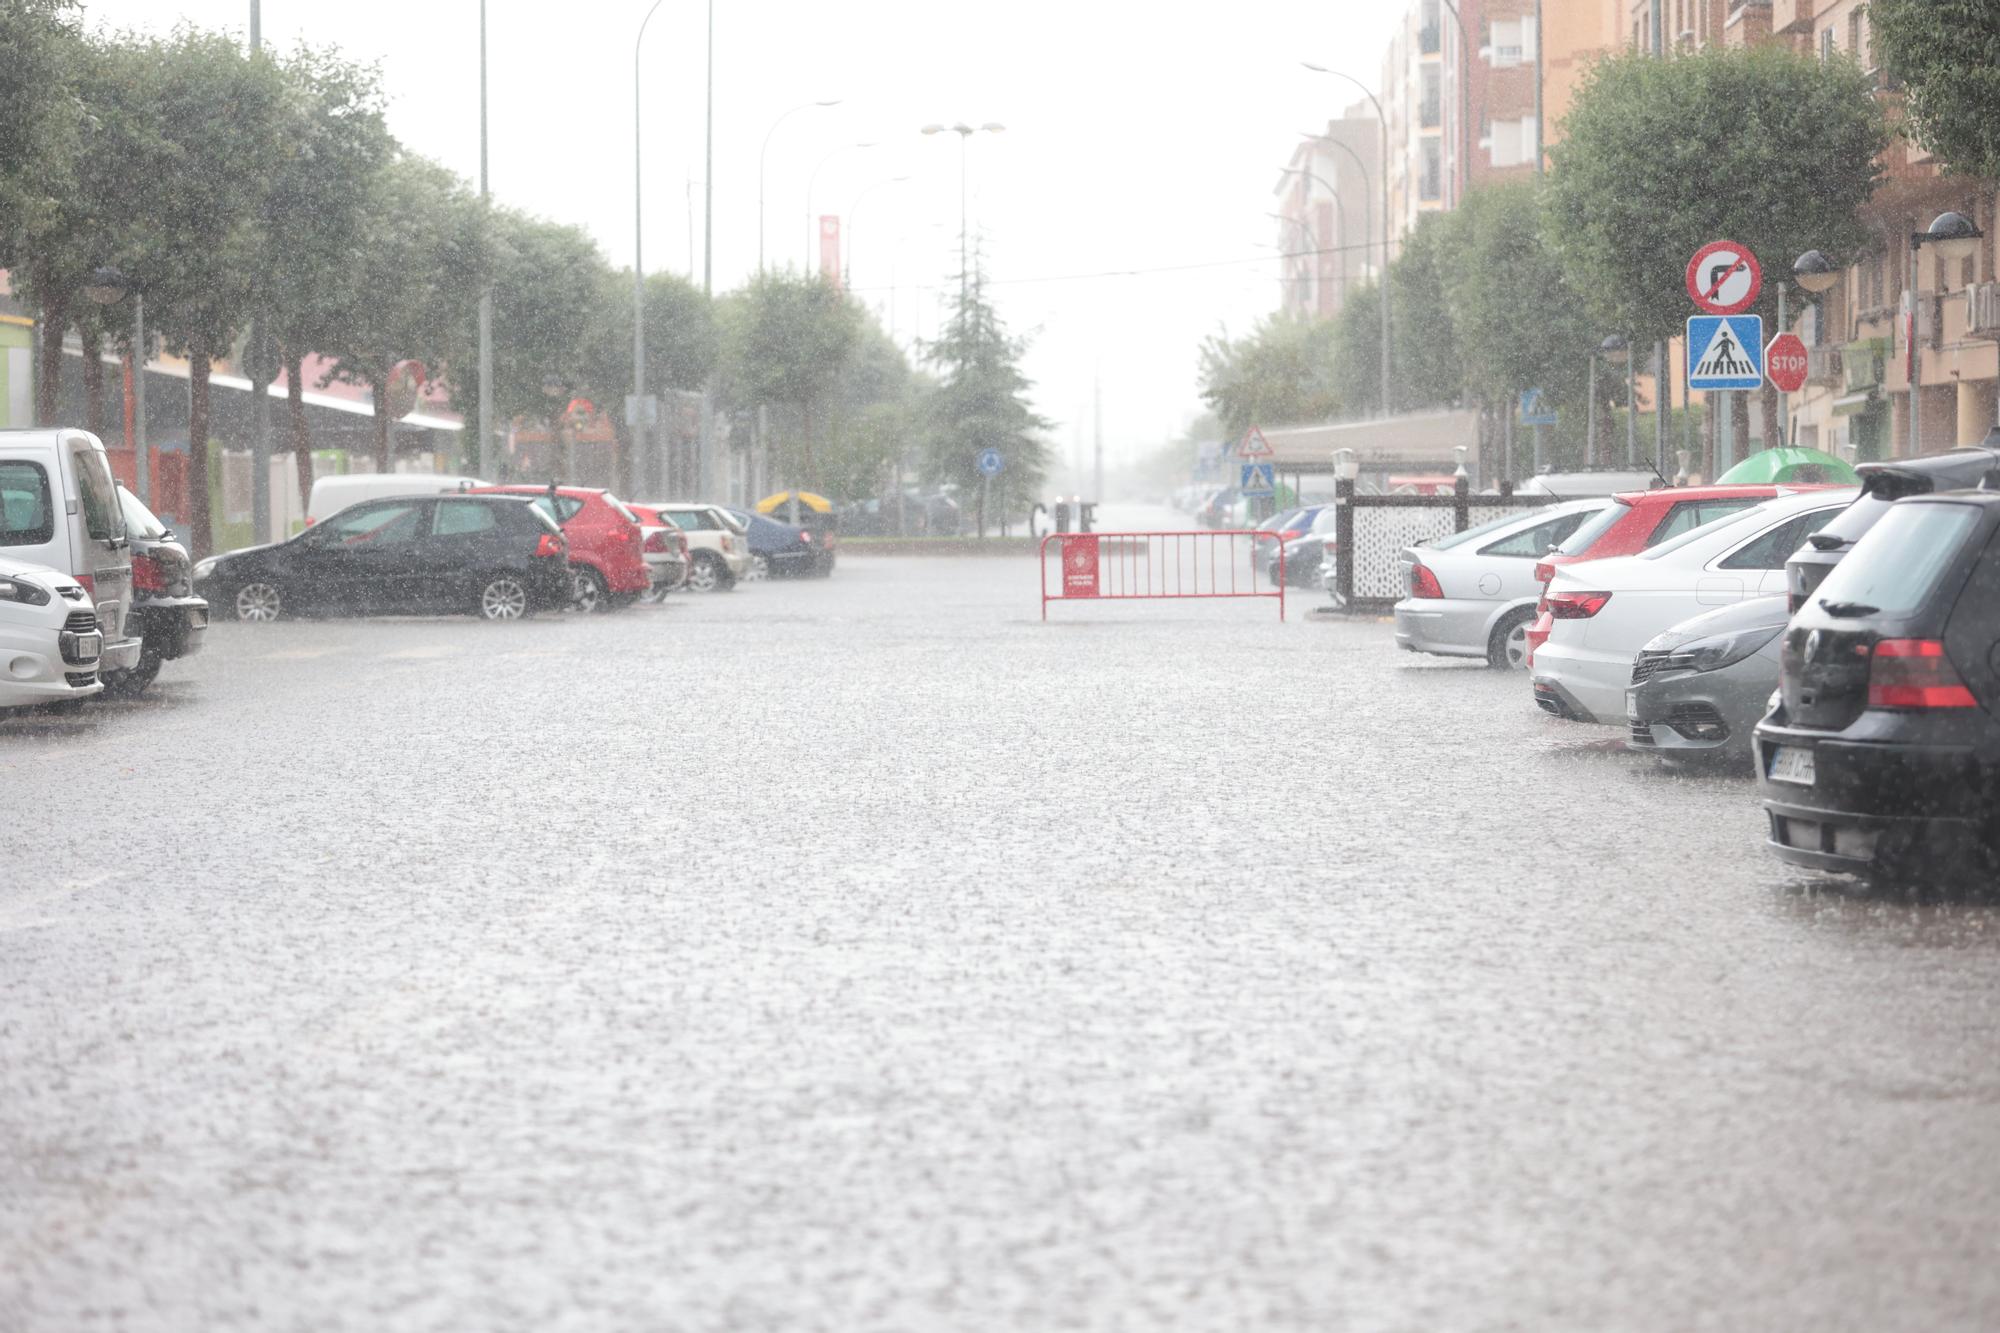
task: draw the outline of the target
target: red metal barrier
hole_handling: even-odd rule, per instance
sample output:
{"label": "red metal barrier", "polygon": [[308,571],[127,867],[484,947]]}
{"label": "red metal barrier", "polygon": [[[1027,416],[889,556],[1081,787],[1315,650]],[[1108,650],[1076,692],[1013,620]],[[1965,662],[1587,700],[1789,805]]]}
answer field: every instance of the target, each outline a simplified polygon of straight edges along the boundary
{"label": "red metal barrier", "polygon": [[[1152,600],[1234,598],[1268,598],[1277,600],[1281,621],[1285,616],[1285,544],[1277,532],[1250,530],[1051,534],[1041,540],[1042,619],[1051,601]],[[1060,543],[1060,581],[1054,593],[1049,587],[1049,544]],[[1261,557],[1276,549],[1276,587],[1267,587]]]}

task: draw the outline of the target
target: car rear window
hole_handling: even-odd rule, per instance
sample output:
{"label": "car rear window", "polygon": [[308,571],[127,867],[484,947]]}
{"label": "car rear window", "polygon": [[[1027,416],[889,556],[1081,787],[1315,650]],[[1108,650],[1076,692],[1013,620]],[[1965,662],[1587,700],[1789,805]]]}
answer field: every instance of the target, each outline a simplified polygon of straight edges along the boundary
{"label": "car rear window", "polygon": [[1586,516],[1584,511],[1557,515],[1482,548],[1480,554],[1484,555],[1523,558],[1541,558],[1573,532]]}
{"label": "car rear window", "polygon": [[47,473],[40,465],[26,460],[0,460],[0,546],[41,545],[52,541],[54,533],[54,508]]}
{"label": "car rear window", "polygon": [[681,510],[665,511],[665,517],[669,518],[675,525],[686,531],[701,531],[716,530],[719,526],[713,517],[705,511]]}
{"label": "car rear window", "polygon": [[1647,538],[1644,546],[1649,547],[1672,540],[1730,514],[1742,511],[1764,502],[1764,498],[1752,497],[1677,502],[1671,505],[1667,515]]}
{"label": "car rear window", "polygon": [[1447,550],[1479,539],[1507,527],[1521,523],[1527,516],[1515,512],[1469,528],[1461,532],[1451,534],[1423,543],[1429,550]]}
{"label": "car rear window", "polygon": [[1759,512],[1754,507],[1764,502],[1752,500],[1751,506],[1724,512],[1700,525],[1683,531],[1671,539],[1642,551],[1637,558],[1651,560],[1659,559],[1678,550],[1696,540],[1706,539],[1720,529],[1745,523]]}
{"label": "car rear window", "polygon": [[558,495],[552,499],[544,493],[533,497],[532,506],[559,524],[565,523],[583,508],[583,502],[570,497]]}
{"label": "car rear window", "polygon": [[1946,503],[1899,504],[1895,505],[1832,570],[1815,597],[1823,604],[1852,603],[1892,615],[1913,612],[1922,606],[1979,518],[1976,506]]}
{"label": "car rear window", "polygon": [[1574,532],[1558,547],[1558,554],[1571,557],[1585,555],[1593,544],[1622,519],[1631,513],[1632,507],[1628,501],[1616,500],[1593,515]]}
{"label": "car rear window", "polygon": [[611,496],[606,496],[607,501],[623,518],[637,525],[642,522],[638,515],[623,502]]}

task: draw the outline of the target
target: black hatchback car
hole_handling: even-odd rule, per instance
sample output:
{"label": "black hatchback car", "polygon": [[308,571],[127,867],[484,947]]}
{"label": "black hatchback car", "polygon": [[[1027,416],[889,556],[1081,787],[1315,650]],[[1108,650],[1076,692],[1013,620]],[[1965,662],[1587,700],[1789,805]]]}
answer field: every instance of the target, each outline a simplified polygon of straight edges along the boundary
{"label": "black hatchback car", "polygon": [[2000,610],[2000,492],[1946,492],[1896,501],[1793,617],[1783,637],[1779,695],[1755,733],[1754,744],[1772,851],[1791,864],[1896,877],[1936,871],[1990,873],[2000,858]]}
{"label": "black hatchback car", "polygon": [[559,528],[532,505],[533,497],[508,495],[444,495],[377,499],[348,507],[286,542],[236,551],[199,562],[195,570],[197,589],[225,614],[247,621],[268,621],[291,615],[467,613],[491,620],[515,620],[537,610],[566,607],[572,592],[567,543]]}
{"label": "black hatchback car", "polygon": [[1849,506],[1817,532],[1786,562],[1787,594],[1790,609],[1796,612],[1842,558],[1897,500],[1913,496],[1981,486],[1988,474],[2000,469],[2000,427],[1979,445],[1938,454],[1860,465],[1857,469],[1863,490]]}

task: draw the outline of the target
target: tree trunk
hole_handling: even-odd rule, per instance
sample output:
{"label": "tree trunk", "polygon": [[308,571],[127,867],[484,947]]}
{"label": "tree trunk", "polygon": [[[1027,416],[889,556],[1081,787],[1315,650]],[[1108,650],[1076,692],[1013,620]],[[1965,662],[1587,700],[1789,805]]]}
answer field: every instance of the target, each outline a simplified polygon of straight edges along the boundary
{"label": "tree trunk", "polygon": [[85,396],[85,429],[102,440],[105,430],[105,416],[103,395],[104,381],[102,354],[102,327],[92,318],[79,322],[82,356],[82,378]]}
{"label": "tree trunk", "polygon": [[1750,451],[1750,394],[1744,391],[1728,394],[1732,416],[1732,467],[1747,457]]}
{"label": "tree trunk", "polygon": [[66,302],[61,297],[43,301],[38,347],[40,358],[36,397],[35,420],[38,425],[58,425],[62,361],[62,345],[67,323]]}
{"label": "tree trunk", "polygon": [[286,376],[289,420],[290,446],[294,454],[302,511],[309,502],[313,476],[310,434],[303,403],[302,354],[287,349],[284,362],[284,372]]}
{"label": "tree trunk", "polygon": [[1782,447],[1788,442],[1779,435],[1778,414],[1779,393],[1775,386],[1767,379],[1761,387],[1759,397],[1762,420],[1763,443],[1765,448]]}
{"label": "tree trunk", "polygon": [[802,479],[793,485],[795,490],[809,485],[816,490],[818,480],[815,468],[814,441],[815,414],[813,401],[809,396],[801,403],[802,421]]}
{"label": "tree trunk", "polygon": [[192,556],[198,560],[214,552],[213,526],[210,504],[208,454],[211,360],[207,351],[196,349],[190,355],[189,457],[186,476],[188,508],[188,522]]}
{"label": "tree trunk", "polygon": [[375,463],[377,472],[386,473],[391,471],[390,437],[386,386],[388,373],[386,361],[371,383],[371,399],[373,407],[375,435]]}

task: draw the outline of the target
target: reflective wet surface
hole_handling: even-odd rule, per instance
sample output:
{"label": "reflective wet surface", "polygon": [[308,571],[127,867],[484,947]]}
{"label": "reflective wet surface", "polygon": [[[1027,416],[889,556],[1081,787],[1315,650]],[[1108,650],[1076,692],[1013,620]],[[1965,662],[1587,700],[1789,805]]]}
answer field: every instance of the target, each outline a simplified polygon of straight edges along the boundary
{"label": "reflective wet surface", "polygon": [[1041,625],[1031,560],[849,559],[830,582],[780,582],[588,620],[217,624],[204,658],[167,667],[152,703],[0,722],[0,1256],[0,1329],[1237,1327],[1935,1328],[1989,1326],[2000,1305],[2000,920],[1988,905],[1871,895],[1774,864],[1747,781],[1669,775],[1604,731],[1541,718],[1520,675],[1397,653],[1385,625],[1277,618],[1273,604],[1057,606]]}

